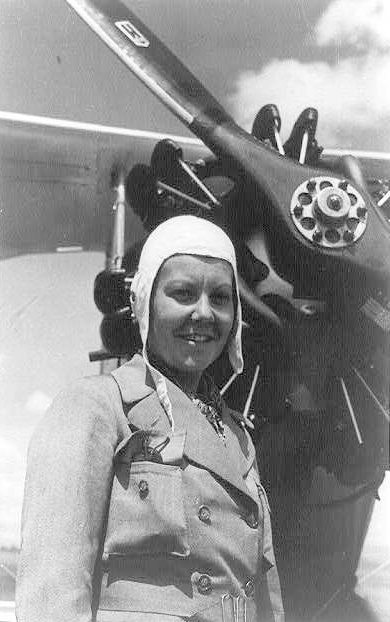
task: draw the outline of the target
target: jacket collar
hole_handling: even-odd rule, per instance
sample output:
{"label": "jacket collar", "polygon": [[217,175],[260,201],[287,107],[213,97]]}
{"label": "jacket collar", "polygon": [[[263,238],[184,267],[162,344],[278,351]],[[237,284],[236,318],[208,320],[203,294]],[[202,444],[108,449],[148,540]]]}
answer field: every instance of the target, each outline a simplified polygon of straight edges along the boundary
{"label": "jacket collar", "polygon": [[[185,431],[184,453],[188,460],[205,468],[250,497],[252,497],[245,483],[245,477],[255,461],[255,453],[253,444],[241,423],[242,417],[224,405],[222,417],[226,436],[225,441],[219,437],[214,429],[207,421],[205,417],[182,390],[166,378],[168,394],[172,405],[172,413],[177,433]],[[153,386],[153,380],[141,356],[136,355],[133,359],[112,373],[119,386],[126,413],[131,407],[131,425],[138,429],[149,430],[158,429],[159,433],[171,435],[171,428],[166,414],[160,403]]]}
{"label": "jacket collar", "polygon": [[111,372],[119,387],[123,403],[131,405],[142,400],[155,391],[153,380],[149,371],[143,360],[142,355],[136,354],[131,360]]}

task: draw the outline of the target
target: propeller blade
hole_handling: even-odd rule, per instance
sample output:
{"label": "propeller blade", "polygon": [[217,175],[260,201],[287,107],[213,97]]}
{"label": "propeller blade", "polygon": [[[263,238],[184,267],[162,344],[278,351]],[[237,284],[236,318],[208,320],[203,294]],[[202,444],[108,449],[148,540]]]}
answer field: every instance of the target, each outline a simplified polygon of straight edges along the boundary
{"label": "propeller blade", "polygon": [[220,105],[197,79],[131,10],[117,0],[65,0],[103,41],[140,80],[185,124],[189,127],[195,118],[209,109],[213,109],[215,118],[229,118]]}

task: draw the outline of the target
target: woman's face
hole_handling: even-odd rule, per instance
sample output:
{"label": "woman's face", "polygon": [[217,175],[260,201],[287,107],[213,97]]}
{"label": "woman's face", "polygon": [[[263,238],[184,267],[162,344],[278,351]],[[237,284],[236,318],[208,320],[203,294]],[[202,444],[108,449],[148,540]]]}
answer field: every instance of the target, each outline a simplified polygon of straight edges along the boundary
{"label": "woman's face", "polygon": [[159,272],[150,306],[150,323],[148,341],[149,351],[164,362],[169,368],[173,370],[184,389],[195,390],[203,371],[218,358],[227,342],[234,322],[233,272],[230,265],[225,261],[211,258],[189,255],[179,255],[170,258],[164,262]]}

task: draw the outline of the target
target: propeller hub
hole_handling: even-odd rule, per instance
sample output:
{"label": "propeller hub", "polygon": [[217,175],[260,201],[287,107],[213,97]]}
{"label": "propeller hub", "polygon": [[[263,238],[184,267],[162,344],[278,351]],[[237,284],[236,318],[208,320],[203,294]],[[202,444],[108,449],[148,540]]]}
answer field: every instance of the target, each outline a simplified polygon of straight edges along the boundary
{"label": "propeller hub", "polygon": [[307,240],[319,246],[329,248],[343,248],[356,242],[364,233],[367,223],[367,211],[363,197],[349,181],[326,176],[313,178],[302,183],[296,190],[292,198],[290,211],[292,219],[296,227]]}
{"label": "propeller hub", "polygon": [[317,218],[326,224],[338,226],[347,219],[351,208],[351,200],[348,195],[347,192],[338,187],[329,186],[324,188],[318,192],[314,198],[314,211]]}
{"label": "propeller hub", "polygon": [[337,195],[333,194],[331,194],[327,199],[327,205],[331,211],[339,211],[342,207],[343,203],[341,199]]}

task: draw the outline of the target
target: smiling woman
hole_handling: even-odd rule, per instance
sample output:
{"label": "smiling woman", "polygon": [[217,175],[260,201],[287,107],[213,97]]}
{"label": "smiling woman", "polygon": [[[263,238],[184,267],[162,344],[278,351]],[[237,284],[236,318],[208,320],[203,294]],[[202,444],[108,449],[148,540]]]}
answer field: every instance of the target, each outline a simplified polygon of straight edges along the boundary
{"label": "smiling woman", "polygon": [[17,588],[17,614],[19,622],[76,622],[96,620],[103,622],[177,622],[184,619],[194,622],[283,622],[284,616],[273,550],[268,502],[258,474],[255,453],[243,416],[227,407],[206,369],[226,350],[234,373],[242,372],[241,333],[241,314],[234,247],[224,231],[212,223],[192,216],[181,216],[165,221],[152,232],[143,247],[137,272],[132,283],[132,307],[140,329],[143,352],[109,375],[86,378],[59,395],[32,439],[29,453],[22,530],[22,541]]}

